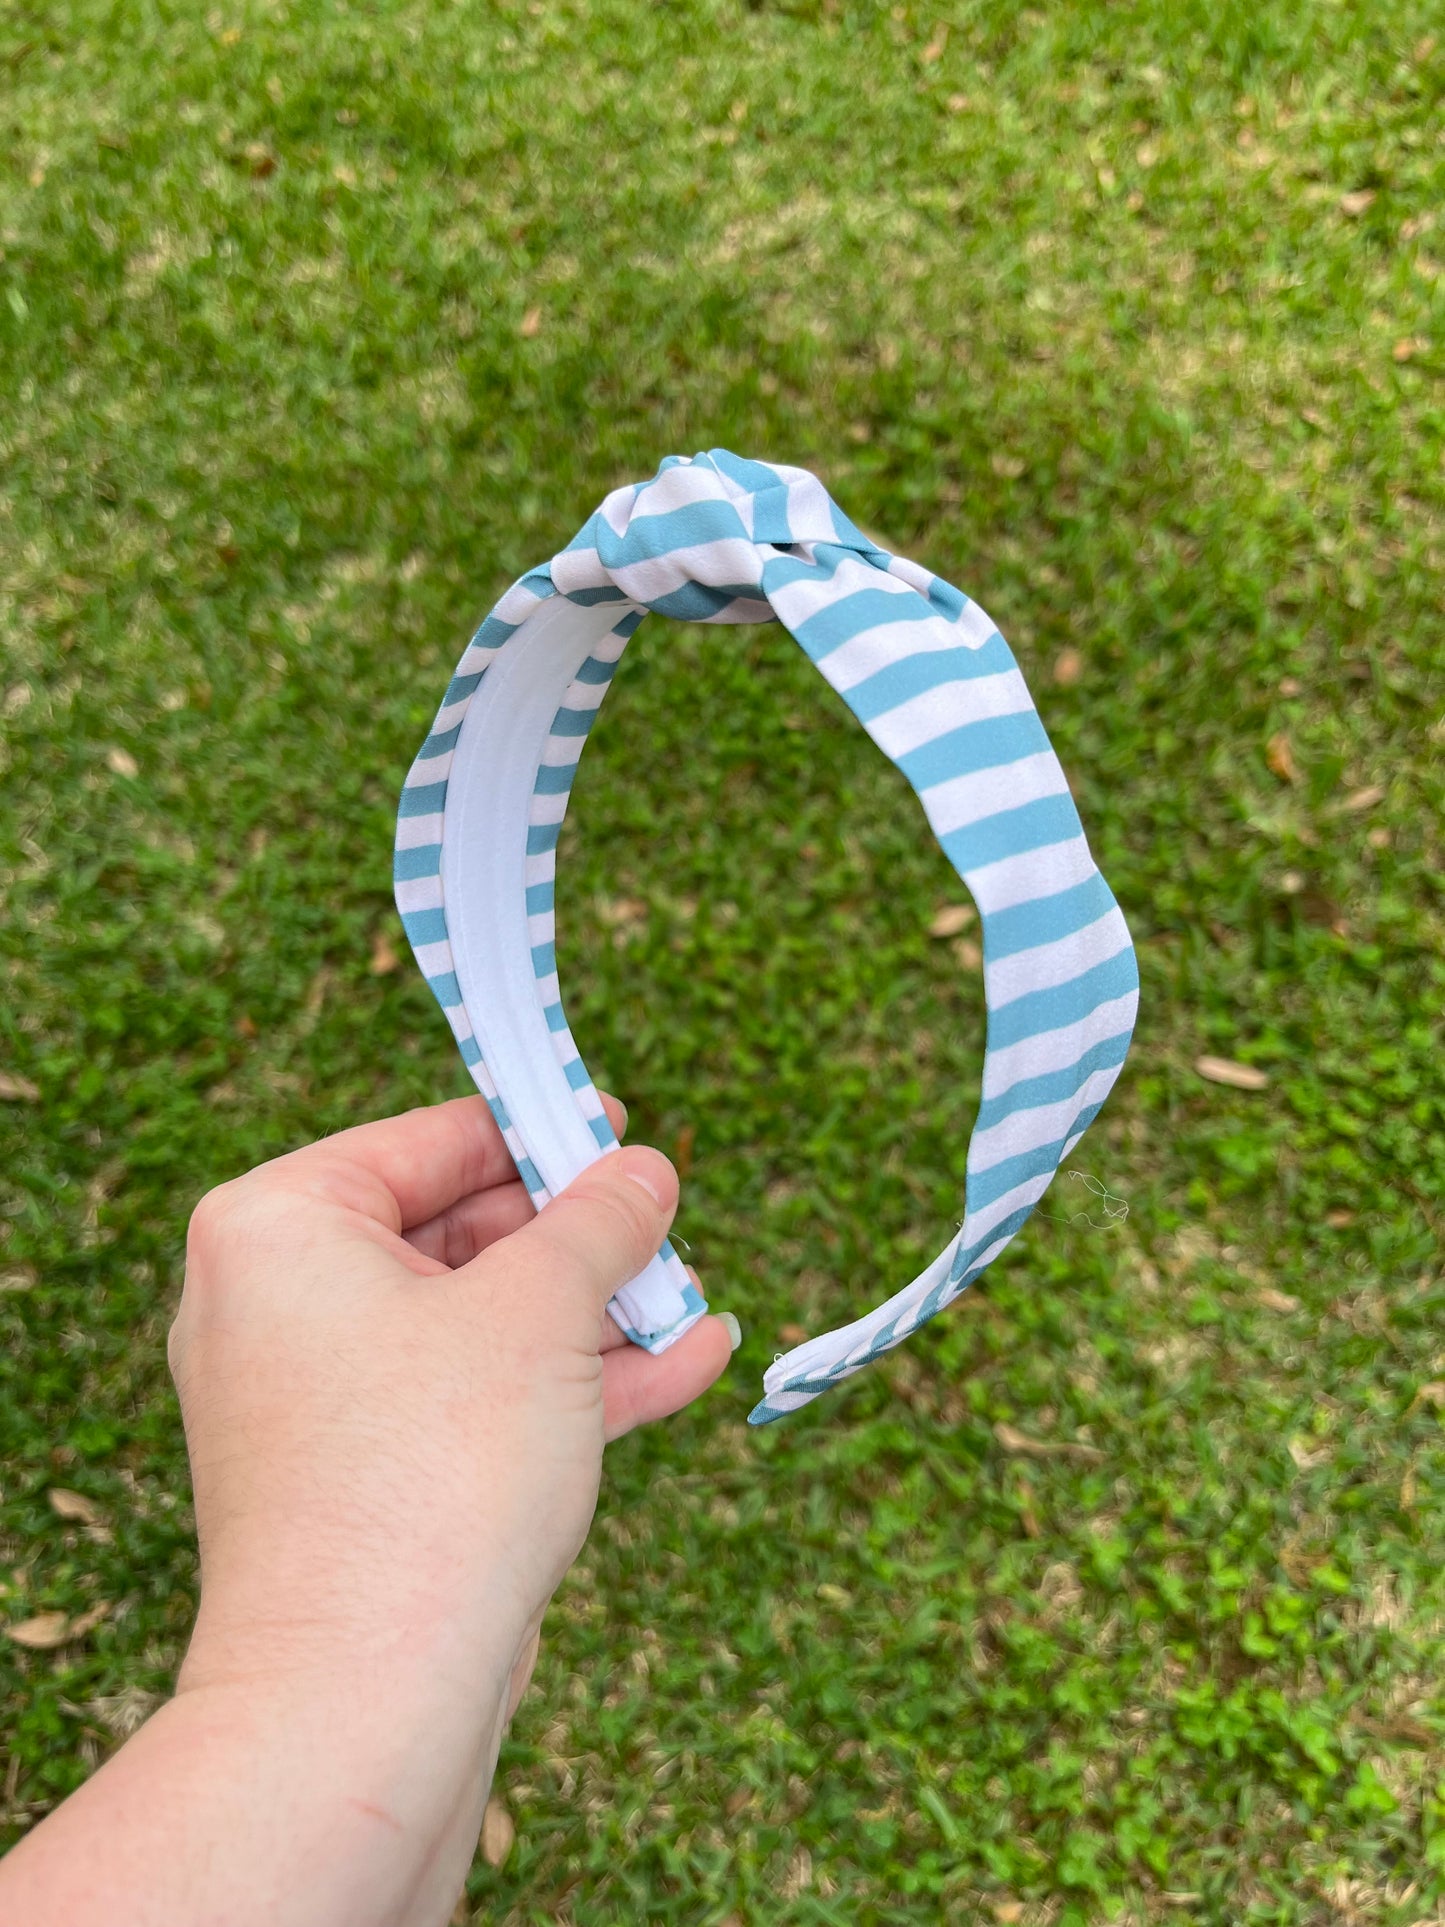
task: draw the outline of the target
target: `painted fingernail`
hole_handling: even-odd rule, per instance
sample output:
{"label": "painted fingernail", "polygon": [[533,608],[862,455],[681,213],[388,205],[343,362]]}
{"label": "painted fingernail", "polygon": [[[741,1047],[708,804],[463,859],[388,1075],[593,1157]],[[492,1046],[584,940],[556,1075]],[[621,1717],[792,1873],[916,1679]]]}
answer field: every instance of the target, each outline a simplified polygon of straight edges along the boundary
{"label": "painted fingernail", "polygon": [[728,1332],[730,1343],[730,1351],[735,1352],[741,1343],[742,1333],[739,1321],[735,1315],[730,1312],[719,1313],[720,1320]]}

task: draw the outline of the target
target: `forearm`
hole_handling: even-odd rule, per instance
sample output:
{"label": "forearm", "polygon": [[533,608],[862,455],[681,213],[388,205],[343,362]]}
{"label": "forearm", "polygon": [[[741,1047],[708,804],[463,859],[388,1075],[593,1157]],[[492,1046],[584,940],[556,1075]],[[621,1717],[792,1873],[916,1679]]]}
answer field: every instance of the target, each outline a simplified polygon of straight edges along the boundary
{"label": "forearm", "polygon": [[198,1687],[168,1702],[115,1756],[10,1855],[0,1873],[0,1919],[66,1922],[66,1927],[345,1927],[437,1927],[448,1918],[470,1862],[503,1728],[509,1685],[500,1666],[485,1706],[465,1706],[454,1693],[398,1704],[395,1680],[283,1680]]}

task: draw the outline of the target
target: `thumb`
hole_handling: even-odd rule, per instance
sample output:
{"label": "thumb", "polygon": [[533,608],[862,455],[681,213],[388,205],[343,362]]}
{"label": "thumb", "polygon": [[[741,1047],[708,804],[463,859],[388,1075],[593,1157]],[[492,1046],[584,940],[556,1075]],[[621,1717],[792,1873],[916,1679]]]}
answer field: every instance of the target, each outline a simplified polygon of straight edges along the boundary
{"label": "thumb", "polygon": [[632,1146],[614,1151],[595,1162],[513,1236],[512,1243],[547,1274],[592,1296],[600,1312],[617,1288],[636,1276],[659,1250],[676,1211],[680,1184],[673,1166],[663,1154],[646,1146]]}

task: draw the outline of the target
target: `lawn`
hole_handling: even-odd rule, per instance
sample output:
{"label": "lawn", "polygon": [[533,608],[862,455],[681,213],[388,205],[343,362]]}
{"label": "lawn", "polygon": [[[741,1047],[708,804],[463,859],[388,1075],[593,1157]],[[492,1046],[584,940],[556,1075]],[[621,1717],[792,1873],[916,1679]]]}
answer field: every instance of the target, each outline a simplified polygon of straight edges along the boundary
{"label": "lawn", "polygon": [[[1169,0],[953,5],[218,0],[16,1],[0,20],[0,1627],[65,1614],[52,1650],[0,1640],[3,1824],[11,1840],[79,1782],[172,1678],[196,1599],[187,1467],[163,1354],[190,1207],[207,1185],[316,1134],[468,1087],[390,904],[391,831],[399,785],[470,630],[509,581],[565,543],[608,489],[711,446],[814,468],[855,521],[974,595],[1000,623],[1029,679],[1138,947],[1144,996],[1132,1060],[1077,1162],[1130,1207],[1108,1224],[1068,1179],[980,1285],[883,1365],[764,1432],[744,1424],[772,1354],[875,1303],[929,1259],[957,1223],[982,1050],[980,974],[929,922],[961,892],[909,793],[783,631],[643,624],[584,758],[558,880],[562,984],[583,1054],[686,1174],[679,1226],[715,1307],[739,1314],[745,1341],[720,1385],[687,1416],[612,1449],[594,1537],[551,1610],[542,1662],[497,1771],[517,1836],[500,1868],[478,1856],[469,1903],[486,1923],[1016,1923],[1399,1924],[1445,1920],[1445,1394],[1441,606],[1445,574],[1445,30],[1425,0]],[[1201,1054],[1254,1068],[1253,1090],[1201,1078]]]}

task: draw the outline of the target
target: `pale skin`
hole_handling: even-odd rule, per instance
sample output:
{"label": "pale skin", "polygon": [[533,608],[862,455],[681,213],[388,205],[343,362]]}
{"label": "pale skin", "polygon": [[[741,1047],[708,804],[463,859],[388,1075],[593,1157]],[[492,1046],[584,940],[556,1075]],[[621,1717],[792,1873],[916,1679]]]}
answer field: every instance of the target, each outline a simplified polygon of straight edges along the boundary
{"label": "pale skin", "polygon": [[207,1195],[191,1220],[183,1298],[169,1341],[192,1467],[202,1577],[199,1613],[173,1698],[0,1864],[0,1921],[97,1927],[439,1927],[448,1920],[470,1864],[503,1733],[532,1674],[544,1607],[583,1543],[597,1502],[604,1442],[697,1398],[726,1366],[736,1330],[711,1315],[656,1357],[627,1343],[603,1307],[659,1246],[677,1208],[677,1176],[665,1156],[640,1145],[611,1153],[535,1214],[482,1098],[466,1098],[346,1131],[263,1166]]}

